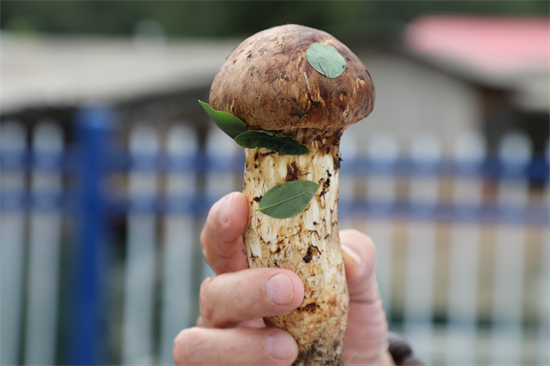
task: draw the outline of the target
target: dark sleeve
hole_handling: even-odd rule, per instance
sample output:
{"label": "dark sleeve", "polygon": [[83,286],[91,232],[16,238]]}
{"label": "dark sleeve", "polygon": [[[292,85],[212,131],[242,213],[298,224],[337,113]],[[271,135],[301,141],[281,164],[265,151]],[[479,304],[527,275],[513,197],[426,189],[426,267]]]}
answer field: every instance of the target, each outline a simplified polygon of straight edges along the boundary
{"label": "dark sleeve", "polygon": [[408,341],[402,336],[396,333],[390,332],[388,336],[388,341],[389,345],[388,350],[393,359],[394,363],[397,365],[402,365],[413,366],[417,365],[421,366],[422,364],[415,356],[411,347]]}

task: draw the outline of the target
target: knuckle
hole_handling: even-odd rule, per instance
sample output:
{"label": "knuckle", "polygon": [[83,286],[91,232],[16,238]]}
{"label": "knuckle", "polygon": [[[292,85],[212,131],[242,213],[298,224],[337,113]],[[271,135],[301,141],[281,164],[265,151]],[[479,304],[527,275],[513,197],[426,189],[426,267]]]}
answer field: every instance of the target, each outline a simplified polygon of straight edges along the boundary
{"label": "knuckle", "polygon": [[182,331],[178,334],[174,340],[173,347],[173,357],[175,365],[180,366],[193,364],[193,351],[194,347],[193,342],[197,341],[199,337],[197,333],[201,332],[196,328],[190,328]]}
{"label": "knuckle", "polygon": [[215,277],[208,277],[201,283],[199,295],[200,313],[203,319],[207,324],[211,324],[213,322],[215,313],[215,307],[210,300],[210,292],[211,284]]}
{"label": "knuckle", "polygon": [[197,317],[196,326],[199,327],[207,327],[207,325],[205,321],[202,316],[199,315],[198,319]]}
{"label": "knuckle", "polygon": [[[247,305],[252,297],[256,294],[252,291],[250,291],[246,283],[244,284],[242,280],[238,280],[238,281],[230,293],[230,299],[233,304],[237,307],[242,307]],[[258,298],[257,301],[261,301]]]}

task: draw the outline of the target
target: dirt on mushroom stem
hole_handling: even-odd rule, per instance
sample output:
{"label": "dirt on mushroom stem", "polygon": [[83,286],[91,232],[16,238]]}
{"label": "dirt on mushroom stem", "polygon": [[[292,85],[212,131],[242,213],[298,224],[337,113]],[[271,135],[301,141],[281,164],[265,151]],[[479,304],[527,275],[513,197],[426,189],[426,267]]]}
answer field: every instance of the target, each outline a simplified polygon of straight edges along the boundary
{"label": "dirt on mushroom stem", "polygon": [[[300,350],[295,365],[343,365],[342,352],[344,333],[346,328],[349,299],[341,249],[339,241],[338,202],[339,143],[343,130],[292,129],[276,131],[295,138],[309,148],[313,153],[301,155],[280,155],[264,148],[256,149],[245,149],[244,192],[250,203],[248,225],[244,237],[246,255],[250,268],[283,268],[291,270],[298,274],[304,283],[304,299],[299,308],[287,314],[264,319],[267,325],[285,329],[297,340]],[[310,180],[319,184],[319,188],[305,210],[297,215],[286,219],[272,218],[258,211],[259,201],[266,191],[278,184],[293,180]]]}

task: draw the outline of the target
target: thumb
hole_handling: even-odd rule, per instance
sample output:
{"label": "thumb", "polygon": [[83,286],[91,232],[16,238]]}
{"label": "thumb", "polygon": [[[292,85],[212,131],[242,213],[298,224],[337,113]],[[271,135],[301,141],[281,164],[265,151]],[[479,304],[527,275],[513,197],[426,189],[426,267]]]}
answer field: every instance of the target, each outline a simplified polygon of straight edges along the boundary
{"label": "thumb", "polygon": [[376,259],[376,253],[374,245],[370,237],[356,230],[345,230],[340,233],[340,239],[342,248],[349,293],[351,302],[372,302],[378,300],[379,296],[374,271]]}
{"label": "thumb", "polygon": [[381,365],[383,355],[387,348],[387,320],[379,296],[374,271],[376,256],[375,249],[372,241],[368,236],[353,230],[341,232],[341,242],[350,298],[350,303],[347,329],[345,334],[344,359],[347,360],[346,364],[355,365]]}

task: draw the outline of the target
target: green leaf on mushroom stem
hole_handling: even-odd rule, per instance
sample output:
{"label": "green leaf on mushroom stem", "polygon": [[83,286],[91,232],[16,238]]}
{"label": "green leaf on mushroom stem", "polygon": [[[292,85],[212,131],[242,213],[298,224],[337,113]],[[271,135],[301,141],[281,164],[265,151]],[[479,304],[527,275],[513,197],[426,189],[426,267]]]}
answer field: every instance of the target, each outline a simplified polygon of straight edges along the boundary
{"label": "green leaf on mushroom stem", "polygon": [[241,133],[234,140],[241,146],[247,148],[266,148],[277,152],[281,155],[300,155],[312,152],[307,147],[292,137],[282,135],[281,133],[275,134],[274,132],[262,130],[252,130]]}
{"label": "green leaf on mushroom stem", "polygon": [[309,64],[322,75],[328,78],[335,78],[341,75],[346,70],[346,61],[333,46],[319,43],[312,43],[308,48],[306,52],[306,56]]}
{"label": "green leaf on mushroom stem", "polygon": [[258,211],[274,218],[288,218],[296,215],[306,209],[310,201],[319,187],[317,183],[307,180],[299,180],[284,183],[277,185],[266,192],[260,201]]}
{"label": "green leaf on mushroom stem", "polygon": [[233,139],[237,136],[243,132],[247,131],[246,124],[237,117],[229,113],[221,111],[217,111],[211,108],[208,103],[203,102],[199,100],[200,104],[209,115],[215,123],[219,128]]}

